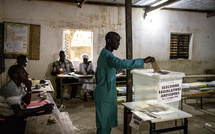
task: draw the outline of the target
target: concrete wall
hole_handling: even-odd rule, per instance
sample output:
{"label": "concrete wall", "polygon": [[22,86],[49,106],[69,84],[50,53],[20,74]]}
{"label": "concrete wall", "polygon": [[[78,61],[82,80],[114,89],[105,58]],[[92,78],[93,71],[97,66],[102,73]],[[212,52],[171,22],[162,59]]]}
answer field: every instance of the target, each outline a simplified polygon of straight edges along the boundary
{"label": "concrete wall", "polygon": [[[63,29],[86,29],[93,30],[93,40],[94,44],[93,53],[93,62],[96,68],[96,62],[101,49],[105,46],[105,42],[104,38],[106,33],[111,30],[118,32],[122,38],[119,50],[114,52],[115,55],[121,58],[126,58],[125,31],[125,8],[122,7],[98,6],[84,4],[82,8],[78,8],[76,5],[65,3],[46,2],[38,1],[6,0],[0,0],[0,21],[5,22],[11,22],[33,24],[41,25],[40,59],[41,60],[30,60],[27,69],[31,77],[38,79],[43,79],[44,74],[47,79],[51,79],[54,83],[54,77],[50,75],[52,63],[58,58],[58,53],[62,48],[62,33]],[[214,53],[215,47],[215,17],[206,18],[206,14],[202,13],[184,12],[171,11],[163,10],[151,13],[144,20],[143,16],[144,12],[141,8],[133,8],[133,58],[145,57],[149,55],[154,56],[157,60],[162,70],[163,69],[183,72],[189,74],[202,74],[205,69],[215,69],[215,57]],[[169,45],[171,32],[182,33],[193,33],[192,59],[188,60],[169,60],[169,53],[170,49]],[[15,59],[5,59],[6,69],[8,69],[15,61]],[[5,83],[6,72],[1,75],[1,82]],[[150,65],[146,65],[146,69],[150,67]]]}

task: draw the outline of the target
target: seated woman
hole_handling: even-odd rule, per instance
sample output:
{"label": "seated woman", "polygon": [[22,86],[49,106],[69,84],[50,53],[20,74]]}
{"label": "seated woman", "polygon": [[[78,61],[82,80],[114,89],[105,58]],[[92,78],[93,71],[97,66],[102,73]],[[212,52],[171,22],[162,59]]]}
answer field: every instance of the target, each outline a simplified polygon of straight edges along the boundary
{"label": "seated woman", "polygon": [[[79,64],[79,74],[85,75],[90,74],[94,74],[94,69],[93,65],[91,61],[88,61],[89,57],[87,54],[83,54],[82,57],[83,62]],[[84,101],[87,101],[87,97],[86,93],[88,92],[92,97],[92,99],[94,99],[93,96],[94,89],[94,85],[92,84],[84,84],[83,83],[82,88],[84,91]],[[93,82],[93,79],[91,78],[81,78],[80,80],[84,82]]]}

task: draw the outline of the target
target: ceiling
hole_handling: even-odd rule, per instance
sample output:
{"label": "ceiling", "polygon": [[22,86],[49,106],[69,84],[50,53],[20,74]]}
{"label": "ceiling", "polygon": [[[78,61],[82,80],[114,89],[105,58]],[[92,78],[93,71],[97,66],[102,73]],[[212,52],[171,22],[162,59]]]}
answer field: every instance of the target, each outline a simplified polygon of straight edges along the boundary
{"label": "ceiling", "polygon": [[[147,13],[157,9],[174,10],[181,11],[198,12],[202,12],[207,13],[206,17],[208,18],[214,16],[215,16],[215,0],[131,0],[132,4],[133,7],[142,8],[145,10],[145,14],[147,14]],[[75,4],[77,4],[78,7],[83,8],[84,8],[83,5],[86,4],[102,5],[111,6],[125,6],[125,1],[127,0],[28,0],[31,1],[43,1],[62,2],[67,2]]]}

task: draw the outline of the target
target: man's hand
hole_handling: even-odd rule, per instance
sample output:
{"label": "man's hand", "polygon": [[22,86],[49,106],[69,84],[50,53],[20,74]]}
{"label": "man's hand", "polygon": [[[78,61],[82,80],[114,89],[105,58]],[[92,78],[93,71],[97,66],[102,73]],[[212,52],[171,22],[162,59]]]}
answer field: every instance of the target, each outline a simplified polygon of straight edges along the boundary
{"label": "man's hand", "polygon": [[47,104],[43,105],[44,110],[48,112],[52,112],[53,107],[54,109],[54,104],[52,103]]}
{"label": "man's hand", "polygon": [[148,56],[148,58],[147,56],[144,60],[144,63],[154,62],[155,60],[155,58],[153,57]]}
{"label": "man's hand", "polygon": [[79,71],[75,71],[75,74],[79,74]]}
{"label": "man's hand", "polygon": [[44,80],[40,80],[40,84],[43,84],[47,82]]}
{"label": "man's hand", "polygon": [[94,72],[95,71],[91,70],[87,73],[90,74],[94,74]]}
{"label": "man's hand", "polygon": [[24,83],[26,88],[27,88],[27,91],[31,92],[32,82],[29,80]]}

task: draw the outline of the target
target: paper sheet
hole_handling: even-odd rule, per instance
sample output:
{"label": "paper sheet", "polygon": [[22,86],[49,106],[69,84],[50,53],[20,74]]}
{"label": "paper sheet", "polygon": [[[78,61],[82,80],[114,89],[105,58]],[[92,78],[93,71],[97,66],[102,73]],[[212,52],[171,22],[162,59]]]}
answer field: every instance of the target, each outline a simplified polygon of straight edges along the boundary
{"label": "paper sheet", "polygon": [[39,101],[31,101],[29,105],[26,105],[27,109],[29,107],[41,106],[44,105],[48,103],[50,103],[50,101],[46,100],[43,100]]}
{"label": "paper sheet", "polygon": [[134,114],[132,114],[132,118],[130,124],[128,125],[136,129],[137,130],[138,130],[140,125],[142,121],[142,119],[136,115]]}
{"label": "paper sheet", "polygon": [[156,61],[156,60],[153,62],[151,62],[152,67],[155,73],[156,72],[161,72],[161,70],[159,66]]}

